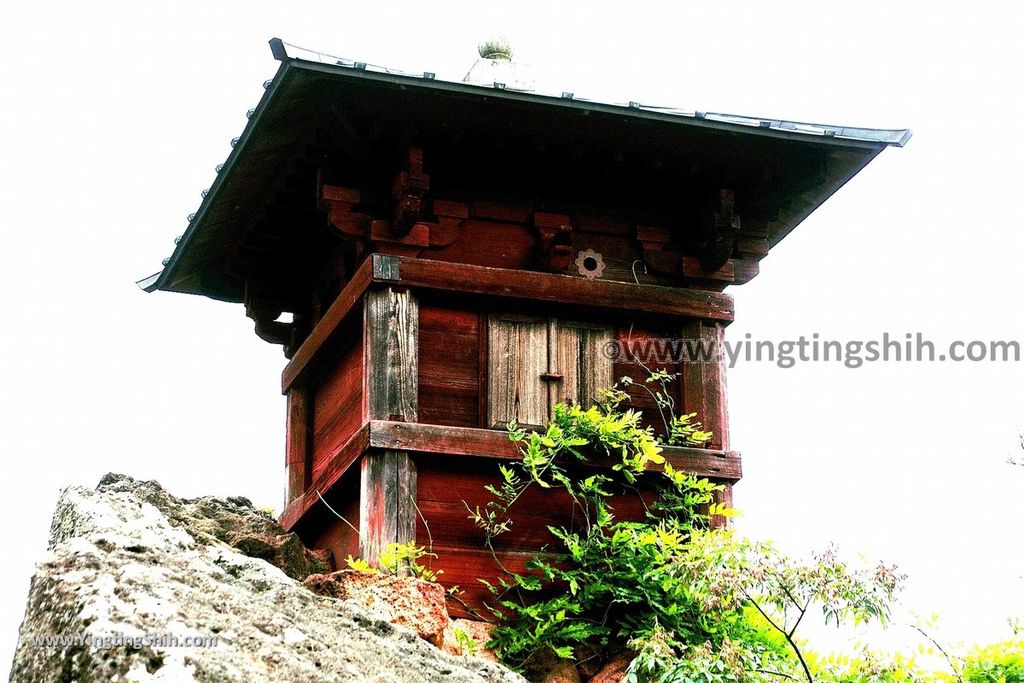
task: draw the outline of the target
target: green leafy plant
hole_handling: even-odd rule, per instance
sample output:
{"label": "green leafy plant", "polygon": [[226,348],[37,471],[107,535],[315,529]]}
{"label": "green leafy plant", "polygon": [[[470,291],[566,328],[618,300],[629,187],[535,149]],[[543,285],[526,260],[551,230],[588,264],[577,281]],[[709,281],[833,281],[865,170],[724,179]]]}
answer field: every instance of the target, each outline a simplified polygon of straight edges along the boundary
{"label": "green leafy plant", "polygon": [[[420,562],[423,558],[437,558],[436,554],[416,545],[413,540],[406,543],[390,543],[380,555],[380,568],[391,574],[409,573],[417,578],[429,581],[437,581],[443,570],[434,571],[427,565]],[[350,555],[346,559],[347,568],[363,573],[380,573],[378,569],[372,566],[364,558],[355,558]]]}
{"label": "green leafy plant", "polygon": [[421,564],[420,560],[427,558],[437,558],[436,554],[427,550],[421,546],[417,546],[413,540],[405,543],[390,543],[381,554],[380,559],[381,567],[394,574],[407,570],[417,578],[429,581],[436,581],[439,576],[443,574],[443,570],[434,571],[426,564]]}
{"label": "green leafy plant", "polygon": [[696,592],[711,609],[731,605],[736,609],[753,607],[774,634],[782,637],[809,683],[814,681],[812,670],[795,637],[797,629],[812,608],[820,609],[826,624],[887,622],[893,600],[905,577],[894,567],[882,564],[869,568],[851,567],[831,548],[802,563],[780,553],[769,543],[738,539],[730,530],[711,533],[698,532],[692,535],[684,563]]}
{"label": "green leafy plant", "polygon": [[967,683],[1024,683],[1024,639],[1018,639],[976,648],[963,659],[962,679]]}
{"label": "green leafy plant", "polygon": [[[548,655],[581,661],[625,650],[632,656],[627,679],[633,682],[753,681],[795,677],[801,673],[812,683],[814,678],[795,641],[795,631],[813,604],[822,606],[827,621],[884,619],[900,578],[888,567],[866,574],[847,568],[831,550],[808,564],[793,563],[766,544],[752,544],[711,528],[710,516],[732,513],[713,498],[720,485],[674,469],[662,454],[664,444],[701,446],[711,438],[690,415],[670,417],[671,400],[658,401],[668,436],[661,443],[637,411],[623,408],[628,380],[602,392],[595,407],[557,404],[544,431],[527,431],[509,424],[509,438],[520,445],[522,461],[500,467],[501,481],[487,488],[493,497],[485,506],[469,509],[470,517],[484,533],[484,540],[503,576],[488,586],[495,598],[491,609],[499,621],[489,643],[509,666],[523,669]],[[501,564],[494,542],[514,526],[516,504],[530,487],[564,491],[573,505],[571,525],[549,527],[553,545],[528,563],[526,573],[509,572]],[[614,498],[642,490],[656,494],[639,520],[620,520],[615,517]],[[667,373],[654,373],[645,387],[655,396],[666,396]]]}
{"label": "green leafy plant", "polygon": [[[532,559],[528,574],[505,572],[498,584],[489,586],[497,602],[495,612],[504,621],[495,628],[490,645],[497,648],[505,661],[521,668],[546,650],[563,659],[625,643],[655,643],[655,636],[665,635],[666,649],[673,649],[678,638],[701,643],[714,636],[721,642],[731,631],[748,629],[742,615],[731,621],[703,616],[675,565],[693,530],[709,527],[708,509],[718,485],[671,468],[652,429],[642,425],[639,411],[619,409],[627,394],[617,386],[602,392],[598,404],[587,409],[574,405],[556,404],[552,419],[543,432],[527,432],[510,423],[509,438],[521,445],[522,462],[500,467],[502,482],[487,488],[493,497],[484,508],[470,509],[470,518],[484,531],[485,543],[500,564],[493,542],[512,527],[514,505],[528,488],[561,489],[571,497],[577,522],[573,526],[548,528],[562,551]],[[614,493],[636,488],[641,479],[658,494],[641,521],[616,520],[612,500]],[[711,437],[696,428],[679,432],[677,439],[699,446]],[[604,463],[607,468],[580,474],[574,467],[589,462]],[[692,426],[690,415],[679,420],[680,426]],[[662,466],[662,472],[646,472],[652,466]]]}
{"label": "green leafy plant", "polygon": [[910,626],[930,644],[929,653],[937,651],[941,654],[948,666],[948,670],[934,674],[930,679],[947,683],[1024,683],[1024,640],[1021,636],[1024,630],[1019,620],[1011,619],[1009,622],[1013,635],[1010,639],[985,645],[976,645],[966,653],[958,653],[950,648],[942,646],[927,630],[936,625],[937,617],[933,616],[924,623],[917,621]]}
{"label": "green leafy plant", "polygon": [[810,652],[805,655],[814,673],[815,680],[831,683],[916,683],[920,681],[942,681],[944,676],[921,669],[913,658],[898,653],[894,654],[877,653],[866,648],[862,648],[850,654],[834,654],[827,657],[819,657]]}
{"label": "green leafy plant", "polygon": [[458,628],[454,628],[453,633],[460,652],[465,656],[474,656],[477,652],[480,645],[462,629]]}
{"label": "green leafy plant", "polygon": [[346,563],[347,567],[360,573],[372,574],[379,573],[378,569],[371,566],[364,558],[355,558],[349,554],[346,559]]}

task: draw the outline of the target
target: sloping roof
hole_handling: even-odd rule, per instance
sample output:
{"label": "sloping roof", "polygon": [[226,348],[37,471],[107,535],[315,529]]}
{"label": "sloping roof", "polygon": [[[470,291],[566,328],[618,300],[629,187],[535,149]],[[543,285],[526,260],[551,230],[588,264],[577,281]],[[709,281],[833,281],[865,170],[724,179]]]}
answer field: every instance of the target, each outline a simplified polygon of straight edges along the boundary
{"label": "sloping roof", "polygon": [[[257,107],[251,111],[246,129],[232,144],[233,148],[196,213],[189,217],[189,224],[162,271],[138,282],[139,286],[150,292],[158,289],[201,294],[230,301],[241,300],[240,284],[215,271],[221,253],[237,231],[247,204],[273,181],[277,163],[300,141],[291,122],[314,111],[329,111],[331,105],[318,89],[329,83],[350,100],[369,95],[416,97],[422,99],[421,115],[431,107],[443,109],[443,116],[472,116],[482,107],[549,112],[550,120],[572,116],[572,126],[580,127],[580,122],[614,121],[628,131],[653,128],[675,131],[671,136],[659,132],[658,144],[671,144],[673,136],[692,143],[701,135],[717,144],[734,139],[762,140],[765,150],[796,142],[836,150],[828,175],[815,192],[796,197],[778,231],[769,237],[773,245],[888,145],[902,147],[911,137],[910,130],[887,130],[806,123],[645,105],[635,102],[617,104],[580,99],[570,93],[544,94],[512,90],[497,82],[489,87],[437,79],[433,73],[412,74],[305,50],[273,38],[270,48],[281,64]],[[638,152],[651,149],[649,140],[635,135]]]}
{"label": "sloping roof", "polygon": [[912,132],[905,129],[875,129],[791,121],[714,112],[705,112],[675,107],[653,106],[633,101],[617,103],[579,98],[567,90],[560,93],[543,93],[532,90],[520,90],[496,82],[488,86],[441,80],[432,72],[413,73],[333,56],[292,45],[274,38],[270,43],[276,59],[282,61],[292,59],[318,64],[380,74],[397,78],[432,82],[437,87],[454,86],[456,90],[471,92],[480,90],[527,94],[546,100],[552,105],[563,104],[568,100],[584,108],[603,110],[609,107],[626,115],[635,115],[639,112],[682,119],[690,125],[716,127],[720,124],[753,128],[770,135],[780,132],[890,145],[902,147],[909,141]]}

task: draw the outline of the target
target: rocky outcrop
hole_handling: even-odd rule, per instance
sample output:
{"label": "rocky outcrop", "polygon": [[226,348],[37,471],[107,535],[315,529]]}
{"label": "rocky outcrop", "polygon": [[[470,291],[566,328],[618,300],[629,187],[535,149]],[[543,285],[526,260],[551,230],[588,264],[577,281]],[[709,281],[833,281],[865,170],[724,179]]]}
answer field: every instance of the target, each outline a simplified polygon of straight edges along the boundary
{"label": "rocky outcrop", "polygon": [[390,623],[410,629],[423,639],[438,647],[443,647],[445,633],[450,622],[446,604],[446,591],[440,584],[407,577],[401,577],[380,573],[366,573],[353,570],[344,570],[328,575],[312,575],[305,580],[305,585],[316,593],[352,603],[374,616]]}
{"label": "rocky outcrop", "polygon": [[[63,493],[54,516],[49,551],[34,575],[10,680],[19,683],[63,681],[98,682],[215,681],[219,683],[347,681],[504,681],[521,683],[524,679],[499,665],[477,658],[449,655],[356,599],[318,595],[299,582],[325,570],[326,563],[243,499],[176,499],[156,484],[108,474],[96,489],[70,488]],[[443,646],[444,635],[433,638]],[[446,621],[442,634],[452,626]]]}
{"label": "rocky outcrop", "polygon": [[361,610],[381,620],[412,630],[421,638],[451,654],[475,656],[494,662],[498,661],[496,653],[485,646],[491,639],[492,624],[460,618],[451,619],[447,607],[446,591],[440,584],[409,577],[401,577],[378,573],[370,573],[352,570],[343,570],[327,575],[311,575],[304,582],[309,589],[319,594],[353,603]]}

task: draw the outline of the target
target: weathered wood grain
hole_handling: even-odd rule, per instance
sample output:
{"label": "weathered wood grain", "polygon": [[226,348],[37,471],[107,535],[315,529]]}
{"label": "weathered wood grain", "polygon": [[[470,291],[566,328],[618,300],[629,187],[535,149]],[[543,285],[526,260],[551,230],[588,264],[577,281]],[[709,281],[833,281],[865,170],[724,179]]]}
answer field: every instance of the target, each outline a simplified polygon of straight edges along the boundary
{"label": "weathered wood grain", "polygon": [[544,424],[548,417],[548,389],[541,377],[548,369],[548,325],[546,320],[520,316],[491,315],[489,319],[488,336],[489,359],[488,364],[488,387],[489,407],[487,424],[491,426],[502,426],[513,420],[524,425],[538,426]]}
{"label": "weathered wood grain", "polygon": [[300,346],[282,373],[282,392],[286,394],[293,385],[306,381],[317,368],[318,362],[325,360],[330,343],[337,339],[339,328],[352,320],[367,289],[373,280],[374,263],[373,259],[368,259],[359,267],[323,316]]}
{"label": "weathered wood grain", "polygon": [[[439,456],[470,456],[508,460],[518,460],[522,457],[516,444],[510,441],[506,432],[498,429],[480,429],[396,422],[372,421],[369,426],[371,448],[392,449]],[[711,449],[671,447],[664,449],[662,454],[674,468],[700,476],[725,481],[737,481],[742,477],[740,453]],[[662,465],[650,464],[648,469],[655,471],[662,469]],[[601,466],[592,462],[590,466]]]}
{"label": "weathered wood grain", "polygon": [[285,509],[279,519],[281,526],[287,530],[291,530],[319,500],[318,492],[324,495],[332,488],[367,449],[369,445],[369,424],[365,424],[342,445],[329,456],[328,464],[312,482],[305,492],[290,503]]}
{"label": "weathered wood grain", "polygon": [[481,295],[530,301],[561,303],[590,311],[616,310],[683,318],[692,318],[731,322],[734,316],[734,305],[731,295],[718,292],[626,283],[602,280],[589,280],[574,276],[522,271],[412,258],[401,257],[399,282],[407,287]]}
{"label": "weathered wood grain", "polygon": [[369,415],[371,419],[403,420],[412,422],[417,420],[418,332],[418,305],[416,297],[409,291],[386,288],[367,292],[365,300],[365,369],[367,381]]}
{"label": "weathered wood grain", "polygon": [[398,259],[393,256],[378,254],[374,254],[370,256],[369,261],[372,267],[374,281],[397,281],[400,276],[400,264]]}
{"label": "weathered wood grain", "polygon": [[551,346],[549,357],[549,373],[562,375],[562,379],[551,383],[551,404],[569,402],[588,407],[598,400],[599,389],[611,387],[615,382],[613,362],[606,349],[614,339],[614,331],[610,326],[592,325],[558,319],[553,323]]}
{"label": "weathered wood grain", "polygon": [[381,555],[390,543],[404,543],[415,539],[416,527],[416,490],[417,486],[415,464],[405,451],[384,450],[365,454],[361,462],[359,523],[360,539],[360,556],[373,566],[379,566]]}
{"label": "weathered wood grain", "polygon": [[682,336],[685,341],[701,345],[702,350],[715,355],[702,358],[682,358],[683,413],[696,413],[696,419],[704,424],[704,428],[713,432],[711,445],[714,449],[729,450],[729,433],[726,388],[725,363],[723,355],[724,330],[721,325],[708,321],[694,320],[683,326]]}
{"label": "weathered wood grain", "polygon": [[285,504],[289,504],[304,492],[312,480],[312,462],[310,426],[311,420],[308,390],[301,388],[297,388],[290,391],[287,398],[286,445],[287,490]]}
{"label": "weathered wood grain", "polygon": [[[368,418],[414,422],[418,419],[418,401],[419,311],[417,297],[410,290],[388,287],[367,292],[365,299],[365,353],[364,370],[367,386]],[[404,543],[415,539],[416,474],[414,462],[404,450],[385,449],[381,452],[371,451],[363,456],[360,473],[360,556],[374,567],[379,565],[381,553],[392,543]],[[388,277],[398,277],[397,261],[375,258],[376,267],[382,268]]]}

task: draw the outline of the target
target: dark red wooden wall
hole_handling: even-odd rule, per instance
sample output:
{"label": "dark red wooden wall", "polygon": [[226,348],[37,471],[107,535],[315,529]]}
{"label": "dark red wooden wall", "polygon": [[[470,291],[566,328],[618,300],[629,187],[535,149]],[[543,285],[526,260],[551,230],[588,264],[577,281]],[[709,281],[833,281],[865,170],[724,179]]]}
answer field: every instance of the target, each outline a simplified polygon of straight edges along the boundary
{"label": "dark red wooden wall", "polygon": [[312,433],[312,481],[316,481],[338,451],[365,421],[365,414],[362,335],[350,340],[339,354],[334,365],[326,369],[319,384],[315,387],[313,395]]}
{"label": "dark red wooden wall", "polygon": [[[417,504],[422,515],[417,526],[416,543],[431,548],[438,557],[431,560],[432,569],[444,571],[439,580],[448,588],[459,586],[462,599],[476,607],[495,600],[479,579],[483,578],[493,583],[502,575],[502,570],[484,544],[485,535],[469,518],[469,508],[482,510],[493,497],[483,487],[500,483],[500,475],[497,462],[488,459],[420,456],[416,458],[417,478]],[[527,490],[512,508],[514,520],[510,530],[495,539],[497,560],[509,571],[523,572],[529,559],[537,555],[539,550],[557,543],[548,530],[548,526],[570,526],[582,523],[578,511],[567,493],[534,486]],[[641,519],[644,512],[644,504],[637,493],[629,492],[617,498],[614,505],[617,519]],[[449,604],[450,610],[458,612],[458,605]]]}
{"label": "dark red wooden wall", "polygon": [[481,338],[481,314],[476,311],[421,303],[419,311],[418,422],[467,427],[480,427]]}

